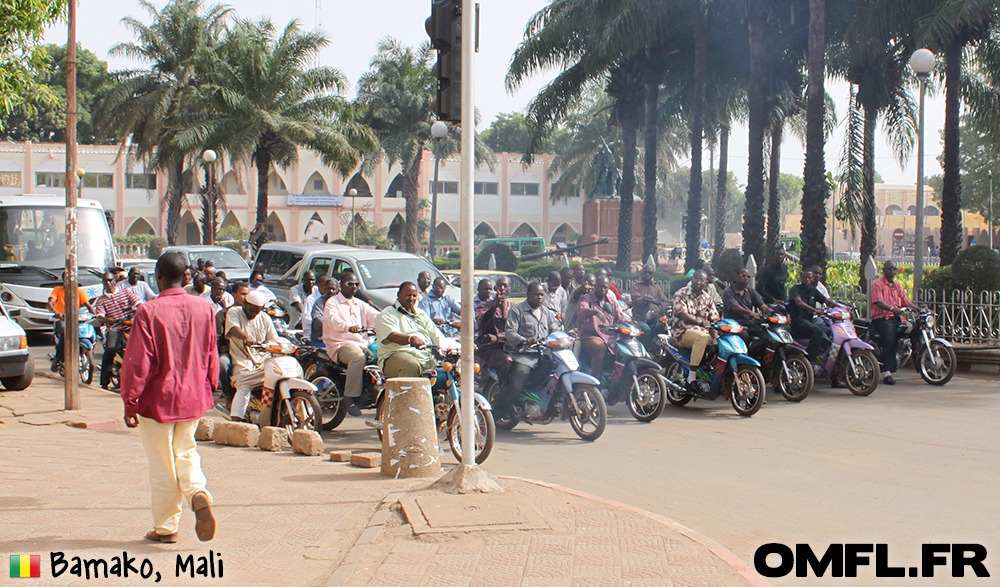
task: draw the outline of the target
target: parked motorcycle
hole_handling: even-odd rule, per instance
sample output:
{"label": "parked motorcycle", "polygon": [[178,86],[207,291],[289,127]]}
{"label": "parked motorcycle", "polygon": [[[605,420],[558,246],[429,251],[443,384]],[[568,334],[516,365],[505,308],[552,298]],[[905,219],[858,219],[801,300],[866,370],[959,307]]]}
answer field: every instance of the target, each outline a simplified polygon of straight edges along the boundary
{"label": "parked motorcycle", "polygon": [[[673,405],[684,406],[692,400],[700,399],[715,400],[720,394],[727,395],[737,413],[748,417],[754,415],[765,402],[766,383],[758,361],[748,355],[747,345],[739,335],[744,329],[739,323],[731,319],[724,319],[710,326],[720,334],[716,345],[710,345],[700,365],[691,365],[690,360],[690,349],[678,346],[667,334],[657,335],[657,360],[665,370],[664,378],[667,388],[667,398]],[[694,381],[687,382],[688,374],[693,367],[698,375]]]}
{"label": "parked motorcycle", "polygon": [[656,419],[662,412],[667,403],[666,384],[662,378],[663,370],[659,364],[652,360],[646,349],[638,339],[642,333],[637,325],[630,323],[624,323],[612,326],[600,326],[603,331],[616,334],[618,338],[615,345],[613,369],[607,377],[606,388],[602,388],[607,406],[613,406],[627,397],[628,408],[633,416],[640,422],[650,422]]}
{"label": "parked motorcycle", "polygon": [[[317,399],[322,409],[324,422],[323,430],[332,430],[339,426],[346,417],[349,404],[345,399],[344,392],[346,384],[346,366],[330,359],[325,348],[318,346],[300,348],[298,358],[304,369],[304,378],[317,386]],[[369,349],[372,359],[364,368],[362,379],[362,391],[356,404],[361,409],[374,409],[383,388],[384,378],[374,358],[378,355],[374,329],[363,329],[360,333],[369,336]]]}
{"label": "parked motorcycle", "polygon": [[[954,350],[949,342],[934,335],[937,318],[935,313],[925,309],[919,311],[907,310],[911,319],[901,322],[896,328],[897,344],[897,368],[902,369],[916,356],[914,366],[925,382],[932,385],[942,386],[949,382],[954,375],[957,365],[957,360]],[[868,321],[855,320],[854,325],[861,339],[872,345],[875,357],[881,357],[881,338]]]}
{"label": "parked motorcycle", "polygon": [[[95,370],[93,352],[98,338],[97,331],[91,322],[95,317],[88,312],[81,311],[78,318],[79,372],[81,382],[87,385],[92,383]],[[62,360],[57,360],[55,351],[48,356],[51,363],[51,370],[64,377],[65,369]],[[61,338],[55,337],[55,347],[60,347],[63,343]],[[55,316],[51,316],[49,321],[56,322]]]}
{"label": "parked motorcycle", "polygon": [[[461,345],[453,339],[442,337],[441,346],[429,345],[425,347],[436,352],[439,366],[432,372],[428,372],[431,382],[431,389],[437,428],[439,436],[443,434],[449,442],[452,453],[458,461],[462,462],[461,429],[461,399],[459,390],[460,376]],[[476,464],[482,464],[490,454],[495,442],[496,426],[489,401],[481,393],[474,393],[475,408],[474,412]],[[382,432],[381,426],[384,402],[384,390],[377,399],[375,421],[365,423],[376,428],[381,440]]]}
{"label": "parked motorcycle", "polygon": [[296,429],[312,429],[318,432],[322,431],[322,413],[321,408],[315,396],[316,386],[303,378],[303,368],[293,356],[298,347],[286,339],[280,337],[277,341],[253,346],[268,351],[272,355],[263,362],[264,380],[263,386],[252,390],[248,410],[248,420],[260,426],[276,426],[286,428],[290,434]]}
{"label": "parked motorcycle", "polygon": [[[569,421],[574,431],[581,439],[592,441],[600,437],[605,430],[607,419],[607,407],[600,389],[600,381],[588,374],[580,371],[580,364],[572,350],[574,338],[563,332],[553,332],[543,341],[528,348],[540,351],[541,359],[512,408],[513,416],[498,420],[497,427],[503,430],[511,430],[521,421],[531,424],[547,425],[557,418]],[[500,388],[496,373],[488,368],[481,375],[481,387],[484,395],[492,401]]]}
{"label": "parked motorcycle", "polygon": [[814,383],[814,370],[807,357],[805,347],[795,342],[791,334],[789,326],[790,320],[788,316],[783,314],[773,314],[769,316],[762,316],[756,323],[765,331],[761,338],[752,338],[749,347],[749,355],[761,363],[760,369],[766,380],[789,401],[798,402],[806,398],[812,390]]}
{"label": "parked motorcycle", "polygon": [[[859,337],[851,319],[852,313],[850,307],[839,304],[832,308],[824,308],[824,313],[831,321],[833,339],[831,347],[817,358],[818,375],[831,381],[832,386],[838,386],[842,381],[854,395],[869,396],[879,385],[881,370],[872,346]],[[808,345],[808,340],[795,340],[798,344],[804,347]]]}

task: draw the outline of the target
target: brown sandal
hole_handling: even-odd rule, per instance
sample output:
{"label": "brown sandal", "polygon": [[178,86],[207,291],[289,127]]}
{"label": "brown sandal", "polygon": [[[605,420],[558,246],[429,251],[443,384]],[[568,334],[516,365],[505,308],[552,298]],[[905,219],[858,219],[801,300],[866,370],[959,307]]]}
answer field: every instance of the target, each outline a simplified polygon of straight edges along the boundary
{"label": "brown sandal", "polygon": [[163,543],[176,543],[178,540],[178,533],[166,534],[158,534],[154,529],[146,534],[144,538],[151,541]]}
{"label": "brown sandal", "polygon": [[191,504],[196,516],[196,533],[200,541],[209,541],[213,539],[215,531],[216,523],[214,516],[211,509],[211,503],[207,494],[200,491],[192,496],[191,500]]}

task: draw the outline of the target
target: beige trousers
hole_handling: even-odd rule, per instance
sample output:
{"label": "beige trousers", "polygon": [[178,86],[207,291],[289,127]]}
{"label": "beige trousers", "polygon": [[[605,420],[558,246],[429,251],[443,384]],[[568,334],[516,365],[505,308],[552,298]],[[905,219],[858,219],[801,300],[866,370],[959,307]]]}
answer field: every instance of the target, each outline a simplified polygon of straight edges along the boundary
{"label": "beige trousers", "polygon": [[706,348],[712,341],[712,335],[702,331],[694,329],[689,329],[683,335],[679,342],[681,346],[691,348],[691,364],[695,369],[699,366],[704,356]]}
{"label": "beige trousers", "polygon": [[201,470],[200,459],[194,435],[198,424],[198,420],[163,424],[147,418],[139,417],[139,429],[149,462],[149,479],[152,491],[151,500],[154,528],[158,534],[172,534],[177,532],[184,502],[190,504],[191,497],[197,492],[206,492],[206,478]]}
{"label": "beige trousers", "polygon": [[249,401],[252,390],[257,387],[262,386],[264,381],[264,372],[263,368],[251,370],[246,370],[241,367],[234,365],[231,381],[236,391],[231,405],[230,414],[235,417],[246,418]]}
{"label": "beige trousers", "polygon": [[367,358],[364,351],[357,345],[348,343],[336,351],[335,355],[331,358],[341,364],[346,365],[345,397],[352,398],[360,397],[362,390],[362,377]]}

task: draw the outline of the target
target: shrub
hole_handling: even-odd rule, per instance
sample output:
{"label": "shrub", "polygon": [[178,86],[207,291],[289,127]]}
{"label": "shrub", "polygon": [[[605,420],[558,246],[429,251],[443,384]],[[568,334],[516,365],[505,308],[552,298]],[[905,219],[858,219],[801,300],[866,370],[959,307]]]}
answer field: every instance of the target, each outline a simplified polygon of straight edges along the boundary
{"label": "shrub", "polygon": [[743,268],[744,264],[741,256],[738,250],[734,249],[725,249],[720,255],[719,260],[711,264],[715,271],[717,279],[727,283],[732,283],[736,280],[739,270]]}
{"label": "shrub", "polygon": [[227,240],[223,241],[217,241],[216,243],[217,245],[227,247],[241,255],[241,258],[244,254],[243,241],[231,240]]}
{"label": "shrub", "polygon": [[449,255],[448,257],[435,257],[434,264],[440,271],[449,270],[460,269],[460,259],[453,258]]}
{"label": "shrub", "polygon": [[158,236],[150,240],[147,256],[151,259],[158,259],[161,255],[164,248],[168,246],[166,239]]}
{"label": "shrub", "polygon": [[943,266],[933,271],[922,279],[921,286],[923,290],[931,290],[949,292],[955,289],[960,289],[956,283],[951,266]]}
{"label": "shrub", "polygon": [[333,239],[330,244],[341,245],[349,245],[348,241],[344,239]]}
{"label": "shrub", "polygon": [[248,240],[250,235],[248,231],[236,224],[232,224],[223,228],[216,233],[216,240],[223,241],[221,240],[233,239],[239,242],[242,248],[242,243]]}
{"label": "shrub", "polygon": [[491,243],[482,249],[480,253],[476,256],[474,264],[475,269],[484,270],[489,269],[489,261],[492,254],[496,258],[496,270],[512,272],[516,271],[518,265],[518,261],[515,255],[507,246],[497,243]]}
{"label": "shrub", "polygon": [[544,248],[541,245],[527,244],[521,247],[521,255],[528,255],[543,252]]}
{"label": "shrub", "polygon": [[527,281],[530,282],[535,280],[543,282],[547,279],[550,272],[554,271],[558,272],[560,268],[559,264],[543,263],[532,261],[529,261],[518,264],[517,273]]}
{"label": "shrub", "polygon": [[461,251],[459,250],[452,250],[447,254],[447,258],[452,259],[460,259],[461,257]]}
{"label": "shrub", "polygon": [[957,288],[962,289],[970,289],[975,292],[1000,290],[1000,255],[991,250],[988,245],[975,245],[960,252],[951,267],[951,271]]}

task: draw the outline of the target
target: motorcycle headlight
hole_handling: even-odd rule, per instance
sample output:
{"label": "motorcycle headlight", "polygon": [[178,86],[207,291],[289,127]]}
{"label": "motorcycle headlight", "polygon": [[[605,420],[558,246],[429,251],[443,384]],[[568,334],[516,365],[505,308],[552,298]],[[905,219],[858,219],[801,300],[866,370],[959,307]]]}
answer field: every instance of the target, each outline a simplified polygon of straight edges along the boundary
{"label": "motorcycle headlight", "polygon": [[794,340],[790,332],[786,329],[783,328],[778,330],[779,335],[781,342],[785,343],[790,344],[794,342]]}
{"label": "motorcycle headlight", "polygon": [[927,316],[925,320],[927,328],[932,329],[936,326],[936,316],[932,314]]}

